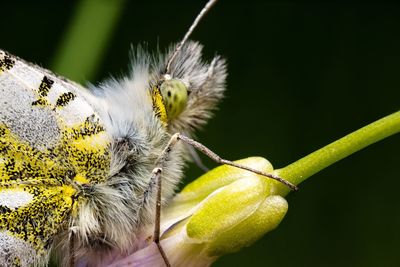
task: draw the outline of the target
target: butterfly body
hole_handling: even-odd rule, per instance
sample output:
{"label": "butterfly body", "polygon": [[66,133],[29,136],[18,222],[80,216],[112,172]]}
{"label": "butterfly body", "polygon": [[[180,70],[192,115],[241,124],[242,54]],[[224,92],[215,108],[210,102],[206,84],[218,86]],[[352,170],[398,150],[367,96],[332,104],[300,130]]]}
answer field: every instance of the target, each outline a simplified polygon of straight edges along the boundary
{"label": "butterfly body", "polygon": [[[155,59],[141,49],[134,55],[130,74],[122,79],[111,79],[88,89],[0,50],[0,266],[29,266],[33,264],[45,265],[52,249],[58,250],[63,263],[67,264],[71,252],[77,260],[82,259],[89,265],[95,265],[102,260],[102,256],[115,251],[120,254],[130,253],[136,249],[136,236],[141,226],[154,222],[156,190],[151,174],[160,155],[175,131],[190,134],[210,117],[211,111],[222,96],[226,74],[224,60],[216,57],[210,66],[201,60],[201,46],[194,42],[188,42],[171,65],[169,75],[180,82],[178,87],[188,88],[187,103],[182,104],[182,92],[176,93],[174,87],[162,86],[165,79],[163,71],[171,51]],[[185,148],[179,143],[162,164],[162,197],[164,201],[171,197],[180,179],[186,156]]]}

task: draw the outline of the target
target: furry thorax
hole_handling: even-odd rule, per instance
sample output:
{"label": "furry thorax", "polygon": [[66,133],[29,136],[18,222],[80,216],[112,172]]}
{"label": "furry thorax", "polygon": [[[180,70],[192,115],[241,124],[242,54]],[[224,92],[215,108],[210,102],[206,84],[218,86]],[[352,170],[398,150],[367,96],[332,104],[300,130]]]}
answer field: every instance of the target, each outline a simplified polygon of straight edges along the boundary
{"label": "furry thorax", "polygon": [[[210,118],[216,105],[223,96],[225,86],[226,72],[225,60],[217,56],[209,63],[205,63],[201,57],[202,46],[196,42],[187,42],[171,64],[169,76],[184,82],[188,90],[188,100],[186,106],[180,115],[163,125],[154,112],[154,104],[150,96],[150,90],[162,80],[167,62],[174,48],[164,55],[156,56],[150,55],[141,48],[134,51],[129,76],[121,79],[110,79],[97,86],[91,86],[90,91],[85,93],[85,97],[99,115],[111,139],[111,163],[109,175],[105,181],[83,189],[81,194],[83,199],[70,219],[69,224],[64,233],[60,234],[58,244],[68,244],[73,241],[73,250],[77,258],[85,255],[102,253],[106,250],[117,250],[123,253],[131,252],[137,247],[135,238],[141,226],[154,223],[156,186],[150,180],[152,170],[156,167],[157,160],[173,133],[179,132],[190,136]],[[162,166],[162,199],[165,204],[172,195],[182,177],[182,169],[187,158],[187,148],[182,144],[178,144],[170,153]],[[69,248],[61,247],[64,253]]]}

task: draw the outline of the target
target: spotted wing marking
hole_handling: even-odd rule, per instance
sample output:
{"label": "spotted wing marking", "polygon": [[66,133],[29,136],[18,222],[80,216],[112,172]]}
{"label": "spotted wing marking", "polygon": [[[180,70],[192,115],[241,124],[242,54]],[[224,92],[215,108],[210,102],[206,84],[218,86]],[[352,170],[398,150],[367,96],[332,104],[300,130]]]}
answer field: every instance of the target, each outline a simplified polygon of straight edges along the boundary
{"label": "spotted wing marking", "polygon": [[[0,50],[0,266],[25,266],[44,263],[52,244],[54,236],[69,225],[69,219],[79,205],[81,197],[77,188],[72,183],[84,183],[93,184],[103,182],[109,173],[110,157],[110,139],[98,116],[80,93],[81,88],[77,85],[66,81],[45,70],[25,62]],[[37,125],[42,134],[28,134],[34,130],[20,125],[25,115],[27,125],[32,118],[38,122],[31,123],[32,127]],[[36,145],[43,137],[48,131],[53,132],[53,141],[46,145]],[[9,202],[11,198],[19,195],[25,197],[19,201]]]}
{"label": "spotted wing marking", "polygon": [[15,64],[15,60],[8,54],[0,50],[0,73],[6,70],[7,70],[11,69],[14,65]]}

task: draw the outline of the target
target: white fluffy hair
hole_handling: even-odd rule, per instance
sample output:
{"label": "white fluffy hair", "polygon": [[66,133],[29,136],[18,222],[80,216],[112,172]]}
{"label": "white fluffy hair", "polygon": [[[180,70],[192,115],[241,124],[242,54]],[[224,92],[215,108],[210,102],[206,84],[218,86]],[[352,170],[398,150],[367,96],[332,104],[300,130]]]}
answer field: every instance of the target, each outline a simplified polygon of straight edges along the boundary
{"label": "white fluffy hair", "polygon": [[[96,184],[86,191],[84,200],[79,206],[77,214],[71,216],[70,227],[73,233],[75,259],[83,259],[88,266],[96,266],[108,252],[130,253],[136,249],[135,236],[141,226],[153,223],[155,214],[156,186],[150,181],[151,173],[160,154],[166,146],[172,134],[178,132],[190,135],[211,117],[211,112],[222,97],[225,88],[226,70],[225,60],[215,57],[210,64],[204,62],[201,57],[202,46],[196,42],[191,41],[186,43],[171,64],[169,74],[172,78],[181,80],[187,87],[189,92],[187,106],[180,115],[168,123],[168,127],[164,127],[154,112],[150,89],[163,78],[167,62],[175,47],[171,47],[167,54],[154,57],[139,47],[133,54],[132,64],[128,77],[121,79],[110,79],[97,86],[92,86],[87,98],[102,120],[112,140],[110,173],[105,182]],[[170,153],[162,168],[162,199],[164,204],[172,196],[181,178],[184,164],[185,148],[179,143]],[[65,240],[71,238],[71,232],[61,233],[59,244],[69,244]]]}

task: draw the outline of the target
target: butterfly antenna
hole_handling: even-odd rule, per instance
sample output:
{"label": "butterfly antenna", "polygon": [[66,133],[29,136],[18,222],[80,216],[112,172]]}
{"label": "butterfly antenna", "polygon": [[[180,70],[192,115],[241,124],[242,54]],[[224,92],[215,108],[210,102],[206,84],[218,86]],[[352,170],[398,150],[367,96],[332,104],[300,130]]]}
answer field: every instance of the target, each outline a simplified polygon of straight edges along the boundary
{"label": "butterfly antenna", "polygon": [[176,47],[173,53],[169,59],[168,59],[165,71],[166,74],[169,74],[171,64],[177,55],[192,33],[196,27],[197,25],[204,16],[211,8],[217,1],[218,0],[209,0],[197,16],[194,21],[191,25],[189,29],[186,33],[182,40],[180,42]]}

